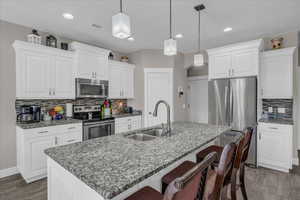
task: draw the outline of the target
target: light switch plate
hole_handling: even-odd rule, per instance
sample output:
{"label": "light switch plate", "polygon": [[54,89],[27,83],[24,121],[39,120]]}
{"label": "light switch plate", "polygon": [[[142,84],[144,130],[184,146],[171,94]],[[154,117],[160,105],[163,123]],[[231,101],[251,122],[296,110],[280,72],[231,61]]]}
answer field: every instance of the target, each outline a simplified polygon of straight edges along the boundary
{"label": "light switch plate", "polygon": [[287,109],[283,108],[278,108],[278,113],[285,113],[286,111],[285,110]]}
{"label": "light switch plate", "polygon": [[273,112],[273,107],[268,107],[268,112],[271,113]]}

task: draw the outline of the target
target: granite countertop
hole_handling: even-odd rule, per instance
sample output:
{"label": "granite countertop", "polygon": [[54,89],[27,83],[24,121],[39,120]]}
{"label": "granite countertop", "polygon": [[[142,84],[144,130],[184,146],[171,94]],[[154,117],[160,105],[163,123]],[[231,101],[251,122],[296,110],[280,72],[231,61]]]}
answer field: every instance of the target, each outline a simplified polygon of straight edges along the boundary
{"label": "granite countertop", "polygon": [[39,128],[53,126],[62,125],[78,123],[82,123],[82,121],[80,120],[70,118],[68,119],[57,120],[47,121],[42,121],[35,123],[16,123],[17,126],[23,129],[28,129]]}
{"label": "granite countertop", "polygon": [[258,122],[269,123],[281,124],[288,125],[292,125],[294,124],[293,120],[277,119],[268,119],[262,118],[258,120],[260,121]]}
{"label": "granite countertop", "polygon": [[77,143],[48,149],[45,152],[47,155],[106,199],[111,199],[131,187],[163,169],[185,156],[217,138],[222,133],[230,129],[228,126],[218,126],[188,122],[174,122],[172,125],[173,136],[169,137],[159,137],[150,141],[138,141],[126,138],[121,134],[85,141],[81,143]]}
{"label": "granite countertop", "polygon": [[126,113],[116,114],[112,115],[112,117],[117,118],[129,117],[142,115],[142,112],[134,112],[132,113]]}

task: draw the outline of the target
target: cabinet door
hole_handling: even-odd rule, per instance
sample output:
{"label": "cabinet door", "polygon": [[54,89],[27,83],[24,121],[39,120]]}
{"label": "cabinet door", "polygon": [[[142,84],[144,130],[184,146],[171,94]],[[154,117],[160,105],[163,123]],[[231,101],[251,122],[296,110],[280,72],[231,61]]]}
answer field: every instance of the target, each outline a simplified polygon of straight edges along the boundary
{"label": "cabinet door", "polygon": [[241,77],[254,76],[258,75],[259,57],[259,52],[256,50],[246,50],[242,51],[237,51],[232,53],[232,72],[231,76],[234,77]]}
{"label": "cabinet door", "polygon": [[232,61],[231,55],[229,52],[228,54],[224,54],[212,55],[209,57],[209,78],[212,79],[225,78],[229,77],[229,70],[231,69]]}
{"label": "cabinet door", "polygon": [[54,60],[53,73],[53,77],[51,78],[52,82],[53,98],[65,98],[74,99],[75,97],[75,85],[74,68],[73,61],[72,57],[60,57],[56,56]]}
{"label": "cabinet door", "polygon": [[50,73],[51,57],[46,54],[30,51],[25,51],[23,59],[21,60],[18,68],[17,68],[20,80],[17,80],[18,87],[17,92],[18,90],[17,97],[20,98],[44,98],[49,96],[50,88]]}
{"label": "cabinet door", "polygon": [[141,116],[135,116],[137,117],[132,117],[132,123],[131,121],[132,125],[132,130],[136,130],[141,128]]}
{"label": "cabinet door", "polygon": [[293,98],[293,65],[292,60],[290,56],[282,55],[283,56],[277,55],[276,56],[268,57],[270,56],[266,57],[263,56],[262,60],[261,69],[261,76],[260,81],[261,79],[262,98]]}
{"label": "cabinet door", "polygon": [[[289,166],[291,159],[289,155],[290,151],[290,145],[288,139],[289,138],[287,134],[286,133],[268,130],[262,129],[264,130],[259,130],[258,141],[258,161],[259,165],[264,166],[268,166],[276,168],[283,168],[287,169],[291,166]],[[276,148],[274,148],[275,143],[276,144]]]}
{"label": "cabinet door", "polygon": [[107,58],[105,58],[103,54],[87,51],[78,51],[77,54],[77,64],[76,62],[77,68],[77,77],[91,79],[108,80],[108,63]]}
{"label": "cabinet door", "polygon": [[122,98],[134,98],[134,69],[132,68],[126,68],[122,69],[121,83],[122,89]]}
{"label": "cabinet door", "polygon": [[46,166],[47,168],[46,160],[46,156],[44,152],[44,150],[45,150],[51,147],[55,146],[55,137],[53,136],[43,136],[45,137],[32,138],[25,141],[26,150],[25,151],[25,160],[29,161],[27,162],[26,162],[28,166],[25,168],[28,170],[28,174],[31,174],[32,177],[37,176],[44,174],[46,174]]}
{"label": "cabinet door", "polygon": [[76,61],[77,68],[77,77],[82,78],[92,79],[95,78],[94,73],[95,73],[97,69],[95,66],[95,60],[97,60],[94,53],[86,51],[78,51],[77,56],[77,63]]}
{"label": "cabinet door", "polygon": [[67,133],[56,136],[57,137],[57,141],[58,145],[65,145],[73,143],[80,142],[82,141],[82,133],[80,132],[67,132]]}
{"label": "cabinet door", "polygon": [[121,98],[122,93],[121,84],[121,76],[124,76],[124,74],[122,74],[122,72],[120,68],[116,66],[110,65],[109,76],[109,97],[112,98]]}
{"label": "cabinet door", "polygon": [[108,62],[107,57],[106,59],[103,55],[99,54],[101,55],[96,55],[95,62],[95,71],[96,79],[101,80],[108,80],[108,75],[109,77],[108,72],[109,74],[108,69]]}

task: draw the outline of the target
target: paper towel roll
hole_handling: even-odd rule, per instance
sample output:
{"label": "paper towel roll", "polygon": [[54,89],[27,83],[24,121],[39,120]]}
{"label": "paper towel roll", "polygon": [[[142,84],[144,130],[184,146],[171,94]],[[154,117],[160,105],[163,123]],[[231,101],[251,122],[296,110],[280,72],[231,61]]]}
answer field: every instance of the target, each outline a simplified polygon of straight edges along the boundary
{"label": "paper towel roll", "polygon": [[66,103],[66,117],[73,117],[73,104],[71,103]]}

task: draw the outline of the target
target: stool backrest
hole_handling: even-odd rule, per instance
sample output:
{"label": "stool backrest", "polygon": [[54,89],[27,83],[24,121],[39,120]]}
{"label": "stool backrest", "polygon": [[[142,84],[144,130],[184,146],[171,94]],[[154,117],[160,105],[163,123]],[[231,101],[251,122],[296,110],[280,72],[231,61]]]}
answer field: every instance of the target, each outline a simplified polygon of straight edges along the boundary
{"label": "stool backrest", "polygon": [[208,154],[203,161],[198,164],[182,176],[176,179],[168,186],[164,195],[164,200],[193,200],[197,199],[198,200],[202,200],[204,195],[205,185],[208,171],[212,165],[213,163],[217,158],[217,154],[218,153],[215,152]]}
{"label": "stool backrest", "polygon": [[253,135],[254,129],[250,127],[246,129],[245,135],[244,146],[243,150],[241,163],[243,163],[247,160],[250,147],[251,143],[251,140]]}
{"label": "stool backrest", "polygon": [[230,143],[225,146],[222,152],[218,167],[217,168],[215,171],[216,171],[216,177],[213,191],[210,196],[210,199],[217,200],[219,200],[221,197],[223,187],[225,179],[227,176],[231,176],[234,164],[234,160],[236,152],[236,144],[232,143]]}
{"label": "stool backrest", "polygon": [[247,128],[242,138],[239,142],[237,148],[237,150],[234,163],[234,167],[235,169],[239,169],[242,163],[246,161],[248,156],[248,154],[250,147],[251,140],[253,132],[253,129],[251,128]]}

